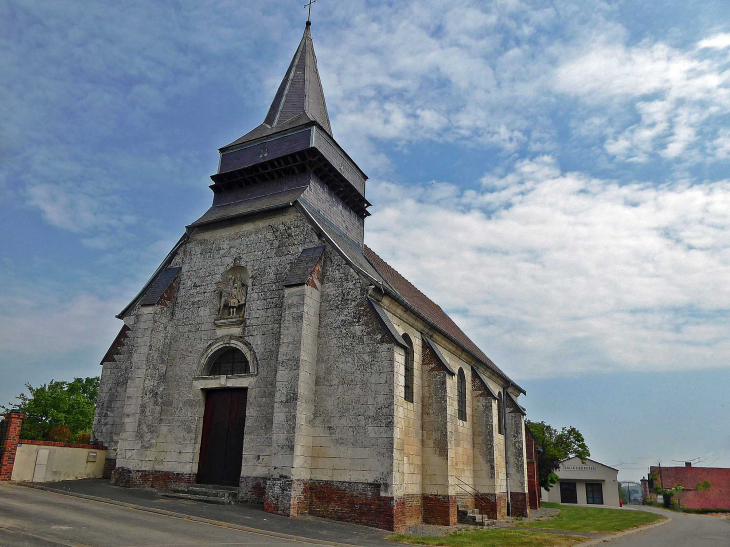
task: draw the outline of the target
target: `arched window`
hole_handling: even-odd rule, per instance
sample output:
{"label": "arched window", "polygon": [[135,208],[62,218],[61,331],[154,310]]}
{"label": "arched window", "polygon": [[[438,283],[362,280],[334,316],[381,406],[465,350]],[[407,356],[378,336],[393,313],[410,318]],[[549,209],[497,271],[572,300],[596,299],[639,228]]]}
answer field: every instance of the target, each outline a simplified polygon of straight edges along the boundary
{"label": "arched window", "polygon": [[466,399],[467,395],[465,373],[461,367],[458,372],[457,381],[458,409],[458,419],[463,421],[467,421],[467,403]]}
{"label": "arched window", "polygon": [[503,396],[501,392],[500,392],[497,399],[498,409],[498,433],[504,435],[504,405]]}
{"label": "arched window", "polygon": [[215,376],[246,374],[250,373],[250,368],[248,360],[244,354],[240,349],[231,347],[223,350],[215,359],[209,370],[208,376]]}
{"label": "arched window", "polygon": [[414,350],[412,341],[408,334],[403,334],[402,336],[406,344],[405,372],[404,395],[405,400],[409,402],[414,402]]}

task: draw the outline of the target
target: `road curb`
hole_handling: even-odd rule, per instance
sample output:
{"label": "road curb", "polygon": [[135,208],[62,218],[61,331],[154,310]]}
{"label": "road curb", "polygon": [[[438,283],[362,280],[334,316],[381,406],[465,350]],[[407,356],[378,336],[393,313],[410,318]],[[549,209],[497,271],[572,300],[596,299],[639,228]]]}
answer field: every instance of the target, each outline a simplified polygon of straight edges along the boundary
{"label": "road curb", "polygon": [[666,517],[666,520],[639,527],[624,531],[614,535],[606,536],[575,545],[574,547],[588,547],[615,540],[621,538],[650,530],[667,524],[673,520],[671,517]]}
{"label": "road curb", "polygon": [[83,494],[65,491],[31,483],[18,482],[13,484],[23,487],[50,492],[56,494],[112,505],[138,511],[150,513],[221,528],[235,530],[268,537],[302,543],[306,543],[334,547],[361,547],[354,544],[342,543],[276,532],[204,518],[146,506],[134,504]]}

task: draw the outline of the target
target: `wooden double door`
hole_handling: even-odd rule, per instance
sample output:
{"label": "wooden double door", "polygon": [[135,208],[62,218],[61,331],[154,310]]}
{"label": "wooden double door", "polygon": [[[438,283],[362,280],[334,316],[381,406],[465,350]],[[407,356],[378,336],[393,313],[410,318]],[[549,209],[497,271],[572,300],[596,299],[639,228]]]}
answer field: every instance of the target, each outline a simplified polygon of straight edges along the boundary
{"label": "wooden double door", "polygon": [[247,396],[247,389],[222,389],[206,391],[205,409],[197,479],[198,484],[210,484],[230,486],[239,486],[241,472]]}

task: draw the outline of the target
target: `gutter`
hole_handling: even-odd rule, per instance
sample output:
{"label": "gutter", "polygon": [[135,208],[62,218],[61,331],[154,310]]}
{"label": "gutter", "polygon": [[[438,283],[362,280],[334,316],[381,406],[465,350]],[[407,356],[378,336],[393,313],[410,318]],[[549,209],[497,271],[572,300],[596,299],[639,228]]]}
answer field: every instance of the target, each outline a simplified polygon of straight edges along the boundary
{"label": "gutter", "polygon": [[508,391],[510,387],[514,386],[513,382],[510,381],[509,386],[503,389],[504,394],[502,403],[503,407],[504,446],[506,479],[507,503],[507,516],[512,516],[510,480],[510,467],[508,443],[508,429],[507,399],[510,395]]}

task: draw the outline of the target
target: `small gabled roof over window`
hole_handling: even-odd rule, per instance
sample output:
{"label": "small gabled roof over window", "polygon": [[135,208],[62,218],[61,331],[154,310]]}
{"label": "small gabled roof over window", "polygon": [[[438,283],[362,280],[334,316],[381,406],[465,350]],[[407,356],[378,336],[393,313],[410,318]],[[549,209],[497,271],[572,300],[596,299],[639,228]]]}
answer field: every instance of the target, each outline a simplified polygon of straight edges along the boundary
{"label": "small gabled roof over window", "polygon": [[426,343],[446,371],[448,373],[453,376],[457,374],[450,365],[448,361],[435,343],[431,339],[424,335],[422,338]]}
{"label": "small gabled roof over window", "polygon": [[159,274],[150,285],[140,303],[141,306],[151,306],[156,305],[160,298],[165,292],[177,276],[181,270],[180,266],[179,267],[168,268],[160,272]]}
{"label": "small gabled roof over window", "polygon": [[304,249],[299,256],[290,267],[287,277],[284,282],[284,286],[287,287],[302,285],[308,283],[309,279],[318,263],[325,249],[325,246],[320,246],[316,247]]}
{"label": "small gabled roof over window", "polygon": [[497,399],[497,396],[491,388],[487,380],[477,368],[472,366],[472,373],[476,375],[476,376],[480,381],[490,397]]}
{"label": "small gabled roof over window", "polygon": [[510,401],[514,406],[516,412],[522,414],[523,416],[526,415],[526,409],[519,404],[514,396],[507,390],[505,390],[508,396],[508,401]]}
{"label": "small gabled roof over window", "polygon": [[409,348],[408,347],[404,340],[395,328],[392,322],[385,311],[380,305],[379,303],[368,297],[368,301],[375,312],[378,319],[381,324],[386,330],[391,337],[393,342],[397,345],[405,349]]}

